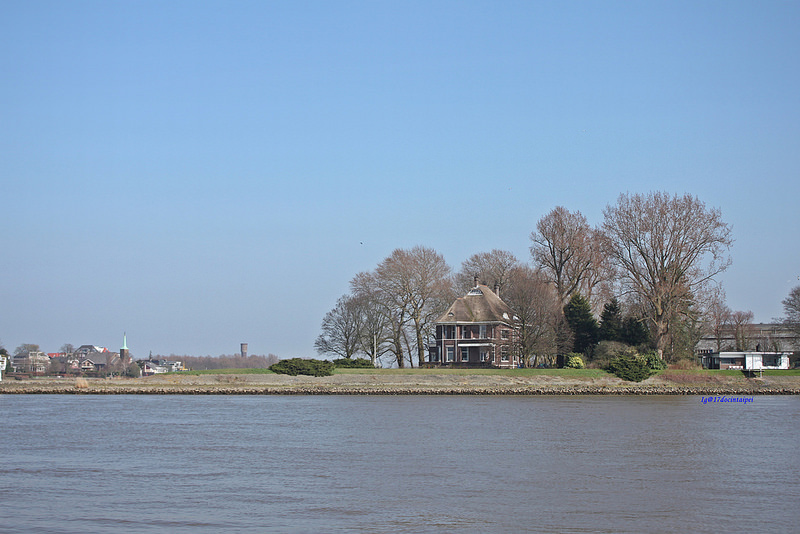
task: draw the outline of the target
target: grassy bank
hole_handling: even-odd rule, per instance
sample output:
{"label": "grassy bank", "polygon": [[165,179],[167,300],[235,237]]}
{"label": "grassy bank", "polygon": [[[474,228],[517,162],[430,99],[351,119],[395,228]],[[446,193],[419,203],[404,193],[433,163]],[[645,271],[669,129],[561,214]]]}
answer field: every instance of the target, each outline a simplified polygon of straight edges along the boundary
{"label": "grassy bank", "polygon": [[79,378],[39,377],[3,380],[0,384],[0,393],[128,394],[204,394],[235,395],[280,394],[303,395],[309,394],[364,395],[583,395],[590,394],[631,395],[717,395],[800,394],[800,374],[797,370],[765,372],[762,377],[747,377],[740,371],[684,370],[667,369],[639,383],[624,381],[600,369],[444,369],[410,368],[406,369],[337,369],[331,377],[293,376],[273,373],[266,369],[238,369],[208,370],[163,374],[139,378]]}
{"label": "grassy bank", "polygon": [[[493,376],[526,377],[547,376],[569,378],[597,378],[609,376],[607,372],[601,369],[559,369],[555,368],[545,369],[479,369],[457,368],[394,368],[390,369],[384,368],[369,369],[359,368],[336,368],[333,374],[338,375],[413,376],[437,375],[444,376]],[[739,370],[677,369],[667,369],[656,374],[671,374],[693,376],[700,378],[729,377],[744,377],[743,372]],[[246,375],[275,374],[267,368],[249,368],[247,369],[218,369],[185,371],[177,373],[170,373],[166,375],[185,375],[190,376],[213,375]],[[800,376],[800,368],[790,370],[768,370],[763,372],[763,376],[777,377],[782,376]]]}

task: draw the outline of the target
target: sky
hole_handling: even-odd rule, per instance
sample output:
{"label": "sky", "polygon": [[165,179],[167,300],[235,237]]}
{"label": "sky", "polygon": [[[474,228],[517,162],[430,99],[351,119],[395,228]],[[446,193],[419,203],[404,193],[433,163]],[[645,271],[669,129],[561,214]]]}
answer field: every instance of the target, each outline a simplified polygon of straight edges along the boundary
{"label": "sky", "polygon": [[53,353],[64,344],[121,347],[124,333],[133,356],[234,354],[245,341],[251,354],[312,357],[322,320],[358,272],[372,270],[396,248],[430,247],[442,254],[455,272],[470,255],[502,248],[529,262],[530,234],[541,217],[558,205],[585,215],[592,226],[602,224],[603,210],[623,193],[690,193],[721,214],[733,230],[732,265],[720,278],[732,310],[752,310],[758,323],[783,315],[781,302],[800,281],[797,204],[800,190],[800,3],[784,1],[360,1],[6,1],[0,4],[0,341],[9,351],[26,342]]}

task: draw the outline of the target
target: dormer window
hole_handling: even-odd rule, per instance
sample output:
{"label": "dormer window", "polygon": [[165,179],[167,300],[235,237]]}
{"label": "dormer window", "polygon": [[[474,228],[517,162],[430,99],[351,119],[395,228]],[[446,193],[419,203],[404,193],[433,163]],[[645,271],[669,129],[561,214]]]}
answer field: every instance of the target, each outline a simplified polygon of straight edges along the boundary
{"label": "dormer window", "polygon": [[476,287],[472,289],[466,294],[469,296],[482,296],[483,294],[481,290],[477,287]]}

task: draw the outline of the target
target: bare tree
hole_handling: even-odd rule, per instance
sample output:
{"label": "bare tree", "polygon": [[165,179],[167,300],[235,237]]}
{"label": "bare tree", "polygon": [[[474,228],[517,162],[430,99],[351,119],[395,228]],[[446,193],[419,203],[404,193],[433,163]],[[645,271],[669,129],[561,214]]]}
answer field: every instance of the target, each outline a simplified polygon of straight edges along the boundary
{"label": "bare tree", "polygon": [[730,322],[732,326],[734,335],[735,347],[735,351],[746,351],[751,349],[751,340],[753,336],[753,328],[752,323],[754,316],[753,311],[733,311],[730,316]]}
{"label": "bare tree", "polygon": [[423,362],[425,357],[427,334],[432,323],[448,304],[451,296],[450,268],[443,257],[432,249],[421,246],[417,246],[409,250],[397,249],[376,268],[375,277],[378,289],[383,293],[384,297],[398,309],[404,310],[404,314],[408,316],[413,324],[413,337],[410,344],[416,348],[419,363]]}
{"label": "bare tree", "polygon": [[559,351],[559,331],[566,331],[561,307],[553,288],[542,273],[526,266],[519,266],[510,271],[508,286],[504,293],[504,300],[515,312],[520,327],[518,350],[526,367],[534,367],[544,359],[553,362]]}
{"label": "bare tree", "polygon": [[345,295],[338,299],[335,307],[326,314],[322,322],[322,332],[315,342],[315,347],[319,354],[332,354],[349,359],[359,350],[362,332],[363,319],[356,301],[353,297]]}
{"label": "bare tree", "polygon": [[379,282],[378,278],[374,272],[363,272],[356,275],[350,283],[354,296],[359,299],[372,309],[378,317],[378,321],[383,327],[385,334],[386,352],[393,356],[397,365],[401,368],[405,367],[406,355],[404,340],[404,333],[409,321],[409,316],[407,312],[407,304],[391,292]]}
{"label": "bare tree", "polygon": [[589,236],[590,265],[583,276],[578,287],[577,291],[589,301],[593,312],[597,317],[601,314],[605,304],[614,298],[619,293],[619,289],[614,285],[617,278],[615,266],[608,256],[602,252],[604,236],[598,229],[590,229]]}
{"label": "bare tree", "polygon": [[521,264],[511,252],[495,249],[489,252],[476,253],[462,263],[460,272],[456,274],[457,293],[464,294],[474,286],[474,276],[478,277],[479,281],[490,286],[498,285],[501,291],[506,289],[512,270]]}
{"label": "bare tree", "polygon": [[706,320],[708,325],[708,329],[715,339],[717,353],[723,350],[723,340],[727,329],[731,323],[731,311],[725,302],[725,294],[723,289],[717,289],[712,293],[706,315]]}
{"label": "bare tree", "polygon": [[619,266],[627,290],[637,293],[648,305],[648,316],[657,349],[662,357],[669,338],[671,323],[692,303],[692,294],[712,280],[715,275],[726,269],[730,262],[726,253],[732,242],[730,227],[721,220],[721,212],[717,209],[710,209],[692,195],[674,196],[661,192],[653,192],[646,195],[621,194],[616,204],[605,207],[603,228],[606,238],[606,251]]}
{"label": "bare tree", "polygon": [[800,336],[800,285],[792,289],[787,297],[782,302],[784,308],[785,316],[782,320],[784,324]]}
{"label": "bare tree", "polygon": [[540,267],[554,286],[562,308],[567,303],[570,297],[585,281],[595,262],[592,231],[585,218],[580,212],[571,213],[563,207],[559,206],[540,219],[537,224],[537,230],[531,233],[530,237],[532,244],[530,248],[534,263],[538,267]]}
{"label": "bare tree", "polygon": [[353,297],[354,304],[358,307],[362,322],[358,344],[360,351],[367,355],[370,359],[373,365],[376,366],[383,355],[389,352],[390,333],[389,324],[385,316],[378,307],[374,306],[369,298],[362,296],[360,297]]}

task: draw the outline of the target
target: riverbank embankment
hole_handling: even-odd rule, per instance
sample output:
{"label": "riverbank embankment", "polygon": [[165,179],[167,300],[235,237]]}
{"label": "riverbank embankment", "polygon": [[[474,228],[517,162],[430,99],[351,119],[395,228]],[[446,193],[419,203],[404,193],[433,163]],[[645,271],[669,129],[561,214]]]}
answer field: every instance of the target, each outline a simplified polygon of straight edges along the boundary
{"label": "riverbank embankment", "polygon": [[184,374],[178,373],[138,378],[78,378],[37,377],[19,380],[5,379],[0,384],[0,394],[113,394],[254,395],[704,395],[708,396],[735,395],[800,395],[800,375],[765,375],[761,377],[747,377],[742,374],[715,374],[711,372],[666,371],[639,383],[626,382],[607,374],[581,376],[552,374],[466,374],[423,371],[419,372],[393,373],[339,373],[326,377],[291,376],[268,373],[262,374]]}

